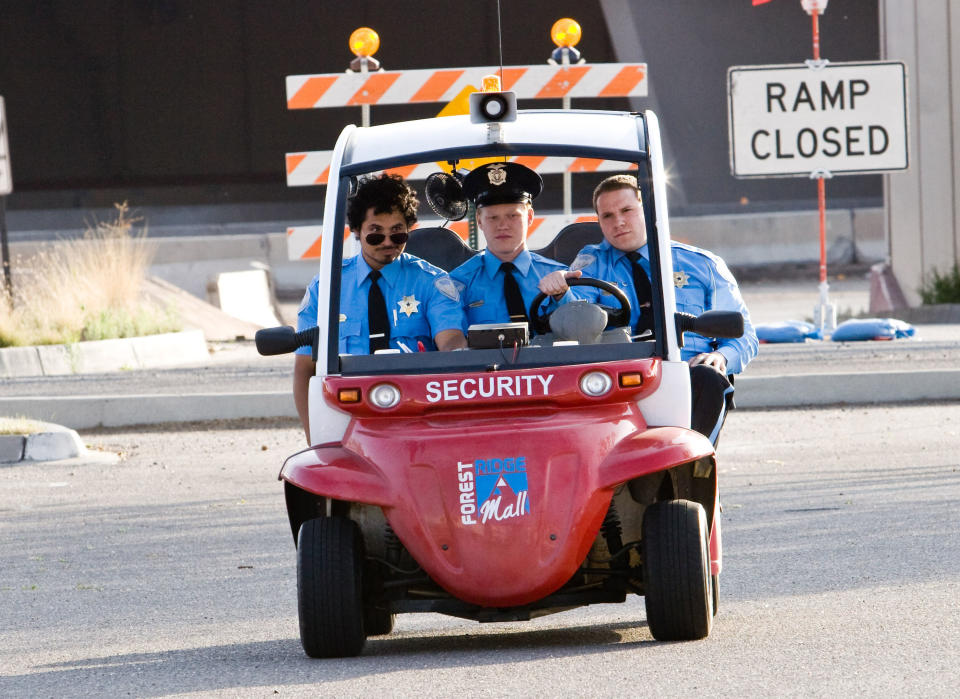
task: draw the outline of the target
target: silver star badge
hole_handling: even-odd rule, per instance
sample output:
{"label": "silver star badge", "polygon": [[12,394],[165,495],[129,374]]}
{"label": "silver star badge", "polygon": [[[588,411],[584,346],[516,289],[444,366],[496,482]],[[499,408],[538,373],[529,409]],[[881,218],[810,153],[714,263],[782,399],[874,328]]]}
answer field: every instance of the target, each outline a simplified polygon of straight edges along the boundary
{"label": "silver star badge", "polygon": [[400,312],[406,314],[408,318],[414,313],[418,312],[418,308],[421,302],[415,299],[415,295],[408,295],[410,296],[405,296],[397,303],[400,307]]}
{"label": "silver star badge", "polygon": [[681,270],[673,273],[675,287],[682,288],[689,284],[689,277],[686,272]]}

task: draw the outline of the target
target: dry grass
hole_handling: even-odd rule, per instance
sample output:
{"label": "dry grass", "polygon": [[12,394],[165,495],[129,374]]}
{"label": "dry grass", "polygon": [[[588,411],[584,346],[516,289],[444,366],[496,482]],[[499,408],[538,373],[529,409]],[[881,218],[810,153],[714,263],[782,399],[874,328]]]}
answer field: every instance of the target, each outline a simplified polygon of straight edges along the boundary
{"label": "dry grass", "polygon": [[44,431],[45,427],[44,423],[27,418],[21,417],[0,417],[0,435],[29,435]]}
{"label": "dry grass", "polygon": [[0,346],[20,346],[46,344],[66,344],[80,341],[144,335],[177,330],[180,324],[175,312],[149,304],[142,298],[141,288],[156,249],[146,239],[146,230],[124,204],[116,204],[115,218],[108,222],[95,222],[87,227],[81,239],[60,241],[47,247],[30,259],[17,262],[13,298],[0,290]]}

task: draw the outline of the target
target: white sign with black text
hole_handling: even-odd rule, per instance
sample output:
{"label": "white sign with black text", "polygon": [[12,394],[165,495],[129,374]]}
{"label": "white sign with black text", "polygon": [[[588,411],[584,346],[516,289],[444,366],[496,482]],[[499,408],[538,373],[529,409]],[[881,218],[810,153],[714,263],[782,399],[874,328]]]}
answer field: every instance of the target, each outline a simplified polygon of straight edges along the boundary
{"label": "white sign with black text", "polygon": [[4,98],[0,95],[0,196],[6,195],[12,193],[12,177],[7,136]]}
{"label": "white sign with black text", "polygon": [[806,65],[738,66],[728,68],[728,99],[731,172],[736,177],[805,176],[820,171],[839,174],[872,173],[904,169],[908,167],[906,84],[905,65],[901,62],[866,62],[862,63],[828,63],[817,68]]}

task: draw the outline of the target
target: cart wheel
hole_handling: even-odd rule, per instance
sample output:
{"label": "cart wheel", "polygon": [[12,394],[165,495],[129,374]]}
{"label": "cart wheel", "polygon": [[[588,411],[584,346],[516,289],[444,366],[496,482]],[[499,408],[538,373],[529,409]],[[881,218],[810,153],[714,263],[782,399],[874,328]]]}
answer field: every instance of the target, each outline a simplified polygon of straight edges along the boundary
{"label": "cart wheel", "polygon": [[713,596],[709,563],[708,538],[705,512],[700,504],[683,499],[652,504],[645,512],[642,528],[643,571],[647,619],[649,628],[655,639],[663,641],[700,639],[706,637],[711,629],[713,613]]}
{"label": "cart wheel", "polygon": [[364,609],[364,623],[367,636],[387,635],[393,630],[395,618],[394,614],[389,613],[382,609],[368,604]]}
{"label": "cart wheel", "polygon": [[311,657],[343,657],[359,655],[365,643],[364,622],[361,587],[362,537],[355,521],[340,517],[329,517],[309,520],[303,523],[299,531],[297,553],[298,604],[301,641],[306,654]]}

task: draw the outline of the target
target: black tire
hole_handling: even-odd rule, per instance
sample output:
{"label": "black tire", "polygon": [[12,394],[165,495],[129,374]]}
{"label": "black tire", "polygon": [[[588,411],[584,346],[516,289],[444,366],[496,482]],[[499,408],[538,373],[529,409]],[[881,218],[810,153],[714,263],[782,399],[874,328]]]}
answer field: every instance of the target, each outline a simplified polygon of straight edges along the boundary
{"label": "black tire", "polygon": [[301,642],[307,655],[314,658],[357,656],[366,642],[361,576],[363,553],[362,537],[355,521],[340,517],[328,517],[309,520],[303,523],[298,534],[297,559],[298,606]]}
{"label": "black tire", "polygon": [[648,626],[654,638],[661,641],[692,640],[705,638],[711,630],[713,614],[713,596],[708,545],[708,535],[705,511],[699,503],[683,500],[673,500],[652,504],[645,512],[642,528],[643,573]]}
{"label": "black tire", "polygon": [[365,629],[367,636],[375,636],[386,635],[392,632],[394,625],[395,615],[372,605],[367,605],[364,610],[364,619]]}

